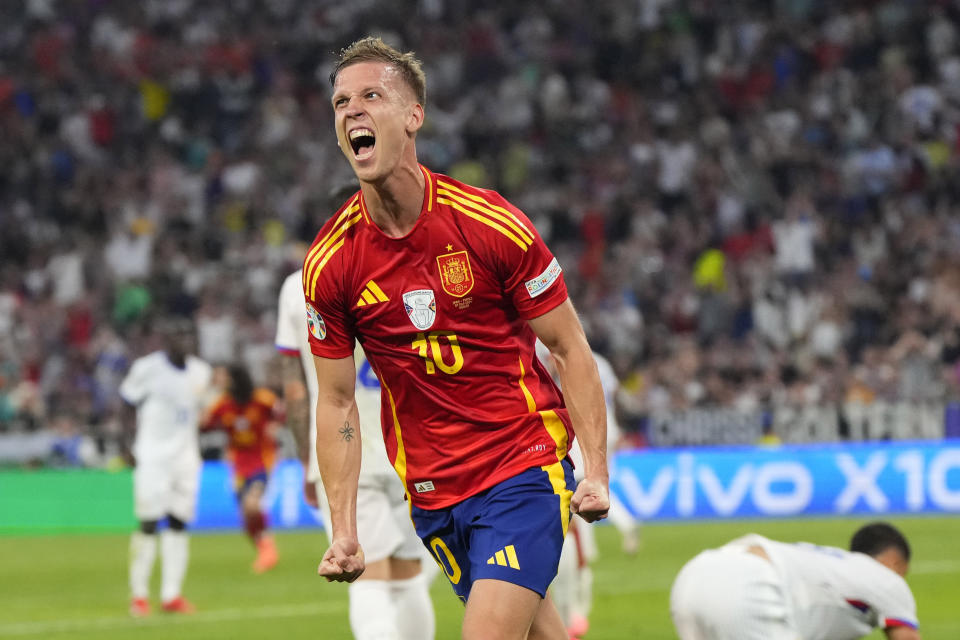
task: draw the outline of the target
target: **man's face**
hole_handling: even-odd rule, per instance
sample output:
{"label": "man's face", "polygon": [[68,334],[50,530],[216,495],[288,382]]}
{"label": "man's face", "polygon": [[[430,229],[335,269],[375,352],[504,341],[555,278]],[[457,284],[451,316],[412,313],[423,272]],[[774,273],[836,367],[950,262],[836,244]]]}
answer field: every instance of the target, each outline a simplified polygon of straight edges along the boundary
{"label": "man's face", "polygon": [[343,68],[337,75],[333,89],[332,103],[335,114],[335,124],[338,144],[360,180],[366,182],[376,182],[384,178],[397,166],[406,150],[413,145],[413,136],[422,121],[422,109],[394,66],[380,62],[360,62]]}
{"label": "man's face", "polygon": [[177,326],[167,330],[165,337],[168,351],[172,354],[184,356],[193,352],[194,346],[194,334],[192,328],[184,326]]}

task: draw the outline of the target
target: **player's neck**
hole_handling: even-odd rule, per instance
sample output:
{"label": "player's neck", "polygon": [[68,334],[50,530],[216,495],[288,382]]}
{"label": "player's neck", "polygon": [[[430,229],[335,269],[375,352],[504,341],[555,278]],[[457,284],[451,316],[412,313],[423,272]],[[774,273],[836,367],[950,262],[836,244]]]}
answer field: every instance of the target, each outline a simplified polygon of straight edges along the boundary
{"label": "player's neck", "polygon": [[418,164],[400,168],[382,181],[377,183],[361,183],[364,201],[367,210],[374,222],[384,234],[396,238],[405,236],[413,229],[422,210],[425,186],[425,180]]}
{"label": "player's neck", "polygon": [[181,369],[185,368],[186,362],[186,358],[185,354],[180,353],[167,350],[166,353],[167,358],[170,363],[177,368]]}

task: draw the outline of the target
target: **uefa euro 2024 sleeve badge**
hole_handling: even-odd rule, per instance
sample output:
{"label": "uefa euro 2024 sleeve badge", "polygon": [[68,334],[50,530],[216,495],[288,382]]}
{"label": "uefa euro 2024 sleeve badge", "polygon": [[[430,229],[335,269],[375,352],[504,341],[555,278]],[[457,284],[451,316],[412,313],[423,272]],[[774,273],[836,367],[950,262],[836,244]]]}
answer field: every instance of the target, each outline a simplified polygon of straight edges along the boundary
{"label": "uefa euro 2024 sleeve badge", "polygon": [[309,331],[314,338],[318,340],[324,340],[327,333],[325,322],[315,308],[307,301],[306,308]]}
{"label": "uefa euro 2024 sleeve badge", "polygon": [[410,320],[415,327],[420,330],[424,330],[428,329],[433,325],[436,315],[436,304],[434,292],[429,289],[419,289],[403,293],[403,298],[404,308]]}

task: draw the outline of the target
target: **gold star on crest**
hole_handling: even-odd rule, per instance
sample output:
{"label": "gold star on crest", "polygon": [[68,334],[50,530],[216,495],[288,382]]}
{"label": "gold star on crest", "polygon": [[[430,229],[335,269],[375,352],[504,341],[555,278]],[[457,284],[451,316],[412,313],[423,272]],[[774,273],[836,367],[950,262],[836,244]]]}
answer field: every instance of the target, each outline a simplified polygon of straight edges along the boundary
{"label": "gold star on crest", "polygon": [[446,250],[448,251],[452,251],[453,247],[452,245],[448,243],[446,246]]}

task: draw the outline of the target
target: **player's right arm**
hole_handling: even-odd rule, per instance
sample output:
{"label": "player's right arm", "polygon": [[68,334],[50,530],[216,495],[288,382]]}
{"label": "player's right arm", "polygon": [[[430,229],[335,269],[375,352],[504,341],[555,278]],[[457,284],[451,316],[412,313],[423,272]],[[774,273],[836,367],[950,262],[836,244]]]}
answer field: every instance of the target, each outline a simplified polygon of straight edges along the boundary
{"label": "player's right arm", "polygon": [[354,396],[356,377],[353,354],[344,358],[335,359],[313,356],[319,385],[317,398],[316,441],[317,461],[330,508],[332,530],[330,534],[331,543],[318,568],[318,573],[331,581],[353,582],[364,570],[363,554],[358,541],[356,510],[358,482],[361,460],[361,442],[358,410]]}
{"label": "player's right arm", "polygon": [[918,630],[908,627],[892,627],[884,630],[888,640],[922,640]]}
{"label": "player's right arm", "polygon": [[124,403],[121,412],[121,421],[124,427],[125,434],[124,441],[124,456],[130,464],[135,466],[137,462],[133,450],[133,444],[137,427],[137,407],[146,399],[150,392],[149,382],[150,376],[150,360],[146,358],[140,358],[133,363],[129,371],[122,381],[118,391]]}

